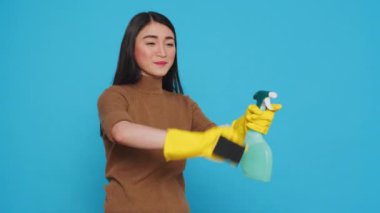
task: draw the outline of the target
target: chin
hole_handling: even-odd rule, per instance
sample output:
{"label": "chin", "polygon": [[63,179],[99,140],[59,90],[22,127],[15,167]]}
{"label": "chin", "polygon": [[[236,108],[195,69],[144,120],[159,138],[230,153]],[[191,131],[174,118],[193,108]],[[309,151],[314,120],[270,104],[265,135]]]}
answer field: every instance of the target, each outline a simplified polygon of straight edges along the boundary
{"label": "chin", "polygon": [[142,72],[142,74],[148,76],[156,78],[162,78],[169,72],[167,71],[163,71],[165,72],[161,71],[157,71],[155,72]]}

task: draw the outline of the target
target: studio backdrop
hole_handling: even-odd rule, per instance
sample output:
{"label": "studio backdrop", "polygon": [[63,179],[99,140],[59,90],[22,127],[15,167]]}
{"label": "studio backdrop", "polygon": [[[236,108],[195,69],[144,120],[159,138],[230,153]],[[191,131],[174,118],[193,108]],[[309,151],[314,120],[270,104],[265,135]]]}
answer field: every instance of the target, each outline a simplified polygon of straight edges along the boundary
{"label": "studio backdrop", "polygon": [[380,148],[379,125],[380,112],[379,83],[380,60],[379,1],[331,0],[309,1],[296,0],[250,1],[147,1],[95,1],[1,0],[0,5],[0,121],[1,142],[0,157],[0,212],[103,212],[105,176],[105,152],[99,133],[99,122],[96,103],[100,94],[111,85],[117,62],[121,41],[128,22],[136,13],[144,11],[157,11],[167,16],[176,27],[179,70],[185,93],[197,102],[209,119],[219,125],[228,124],[243,114],[249,104],[254,103],[252,96],[258,90],[274,90],[280,96],[272,102],[283,104],[283,109],[277,113],[266,139],[273,151],[273,174],[271,182],[263,183],[246,178],[239,168],[226,163],[215,163],[202,158],[190,159],[185,170],[186,194],[192,212],[266,212],[270,213],[341,212],[380,212],[379,201],[380,184],[379,153]]}

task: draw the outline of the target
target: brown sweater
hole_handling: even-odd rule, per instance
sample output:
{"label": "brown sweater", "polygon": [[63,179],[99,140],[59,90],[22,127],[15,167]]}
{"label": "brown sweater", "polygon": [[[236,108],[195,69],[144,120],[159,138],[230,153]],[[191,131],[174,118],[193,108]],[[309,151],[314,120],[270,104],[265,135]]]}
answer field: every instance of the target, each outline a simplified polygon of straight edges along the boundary
{"label": "brown sweater", "polygon": [[111,130],[114,124],[123,120],[162,129],[175,128],[194,131],[203,131],[215,125],[206,118],[196,103],[186,96],[169,92],[162,89],[162,80],[144,76],[136,85],[112,86],[103,92],[98,101],[98,108],[102,129],[104,133],[103,138],[106,154],[106,178],[110,181],[106,188],[105,212],[155,212],[176,213],[189,212],[188,204],[185,197],[183,171],[185,167],[186,161],[179,161],[165,162],[162,150],[154,150],[140,149],[124,146],[114,142],[111,135]]}

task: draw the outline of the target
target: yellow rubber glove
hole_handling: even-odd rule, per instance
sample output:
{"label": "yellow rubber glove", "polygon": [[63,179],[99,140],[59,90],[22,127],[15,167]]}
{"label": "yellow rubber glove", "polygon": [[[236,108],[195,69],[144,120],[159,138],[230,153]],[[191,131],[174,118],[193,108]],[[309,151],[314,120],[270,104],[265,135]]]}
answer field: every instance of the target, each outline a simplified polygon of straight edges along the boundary
{"label": "yellow rubber glove", "polygon": [[[216,160],[226,156],[215,155],[216,146],[225,150],[234,150],[234,147],[239,149],[239,147],[244,151],[243,142],[243,138],[240,138],[234,130],[230,127],[214,127],[204,132],[194,132],[182,130],[174,129],[168,129],[167,134],[165,139],[164,150],[164,156],[167,161],[174,160],[178,160],[185,159],[193,157],[204,157]],[[229,145],[225,146],[225,143],[220,142],[220,137],[223,137],[234,143],[229,143]],[[231,149],[231,145],[233,146]]]}
{"label": "yellow rubber glove", "polygon": [[248,108],[245,114],[239,118],[237,120],[233,121],[232,126],[239,135],[240,137],[245,138],[245,136],[247,129],[250,129],[261,133],[265,135],[266,134],[268,133],[270,126],[274,118],[275,112],[281,109],[283,105],[279,104],[271,104],[271,105],[273,109],[271,110],[267,109],[266,111],[261,111],[258,106],[253,104],[248,106]]}

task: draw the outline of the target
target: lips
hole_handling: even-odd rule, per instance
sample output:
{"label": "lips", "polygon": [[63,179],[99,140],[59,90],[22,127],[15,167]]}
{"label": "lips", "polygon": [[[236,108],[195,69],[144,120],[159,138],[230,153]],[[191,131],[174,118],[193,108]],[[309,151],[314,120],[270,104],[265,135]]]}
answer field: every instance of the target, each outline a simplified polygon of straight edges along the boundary
{"label": "lips", "polygon": [[156,62],[153,63],[160,66],[163,66],[167,64],[167,62],[165,61],[158,61]]}

